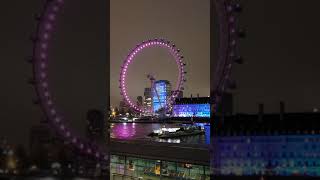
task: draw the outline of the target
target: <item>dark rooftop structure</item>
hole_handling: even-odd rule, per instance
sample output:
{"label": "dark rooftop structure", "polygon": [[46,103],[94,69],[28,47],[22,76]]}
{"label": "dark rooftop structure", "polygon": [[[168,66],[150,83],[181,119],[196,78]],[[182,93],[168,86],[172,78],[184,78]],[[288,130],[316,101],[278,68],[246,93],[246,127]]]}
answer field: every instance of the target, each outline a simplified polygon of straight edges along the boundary
{"label": "dark rooftop structure", "polygon": [[213,123],[214,125],[212,129],[214,135],[253,135],[292,134],[320,134],[320,113],[316,112],[307,113],[289,113],[267,114],[237,114],[232,116],[218,117],[214,117]]}
{"label": "dark rooftop structure", "polygon": [[188,98],[177,98],[175,102],[175,104],[209,104],[210,102],[210,97],[190,97]]}

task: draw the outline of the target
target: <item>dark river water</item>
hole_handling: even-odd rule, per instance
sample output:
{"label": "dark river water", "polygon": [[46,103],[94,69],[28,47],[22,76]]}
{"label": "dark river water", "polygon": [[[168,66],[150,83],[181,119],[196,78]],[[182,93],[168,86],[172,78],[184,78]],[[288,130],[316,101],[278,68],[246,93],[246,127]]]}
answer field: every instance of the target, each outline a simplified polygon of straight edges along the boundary
{"label": "dark river water", "polygon": [[[112,123],[111,126],[111,138],[117,139],[128,140],[141,140],[162,142],[177,143],[201,144],[209,144],[210,142],[210,125],[200,124],[197,125],[203,126],[205,130],[205,134],[204,135],[200,135],[185,137],[174,139],[160,139],[155,137],[151,137],[146,136],[154,130],[160,129],[163,125],[164,124],[156,123]],[[171,128],[180,127],[182,126],[178,124],[165,124],[166,129],[167,128]]]}

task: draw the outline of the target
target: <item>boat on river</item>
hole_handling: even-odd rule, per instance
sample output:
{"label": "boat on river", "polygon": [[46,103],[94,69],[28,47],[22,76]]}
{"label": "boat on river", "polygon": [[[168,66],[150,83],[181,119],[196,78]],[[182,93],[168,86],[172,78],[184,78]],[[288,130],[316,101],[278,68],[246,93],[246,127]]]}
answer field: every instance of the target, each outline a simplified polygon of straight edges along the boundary
{"label": "boat on river", "polygon": [[177,138],[185,136],[189,136],[200,135],[205,134],[204,128],[199,126],[183,126],[185,127],[171,128],[167,128],[163,127],[157,130],[155,130],[147,136],[162,138],[164,139],[167,138]]}

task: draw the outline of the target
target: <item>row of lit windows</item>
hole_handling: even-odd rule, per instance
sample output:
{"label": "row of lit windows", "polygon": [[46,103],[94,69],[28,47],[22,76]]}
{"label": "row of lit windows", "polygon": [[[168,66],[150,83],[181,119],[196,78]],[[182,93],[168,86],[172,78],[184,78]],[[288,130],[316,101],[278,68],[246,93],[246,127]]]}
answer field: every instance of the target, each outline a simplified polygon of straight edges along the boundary
{"label": "row of lit windows", "polygon": [[294,148],[296,149],[313,150],[319,150],[320,148],[320,144],[307,144],[303,143],[287,144],[275,144],[267,143],[269,144],[257,143],[253,143],[249,144],[234,144],[230,145],[226,144],[217,144],[221,150],[234,150],[241,149],[256,150],[260,148],[261,149],[266,149],[272,147],[273,150],[278,149],[290,149]]}
{"label": "row of lit windows", "polygon": [[251,161],[250,160],[242,161],[239,159],[238,159],[231,161],[232,160],[227,160],[223,162],[221,162],[221,167],[320,167],[320,161],[312,161],[290,160],[286,160],[280,161],[276,160],[268,161],[261,160]]}
{"label": "row of lit windows", "polygon": [[306,169],[302,167],[298,168],[285,168],[271,169],[273,170],[267,169],[254,167],[250,168],[244,168],[238,167],[234,168],[226,167],[216,172],[220,172],[220,174],[227,175],[262,175],[267,174],[272,175],[291,176],[293,175],[296,176],[300,174],[301,175],[315,176],[319,176],[320,174],[319,170],[315,169],[309,170],[311,169]]}
{"label": "row of lit windows", "polygon": [[268,158],[320,158],[320,154],[319,152],[309,153],[305,153],[301,152],[297,153],[293,152],[255,152],[246,152],[248,153],[242,152],[244,153],[238,152],[228,152],[224,151],[220,153],[221,157],[244,157],[249,158],[254,157],[263,158],[267,157]]}
{"label": "row of lit windows", "polygon": [[[287,143],[285,144],[292,143],[307,143],[307,144],[315,142],[316,143],[320,142],[320,135],[311,135],[314,137],[310,137],[310,135],[272,135],[270,136],[250,136],[248,139],[248,136],[228,137],[223,137],[217,138],[218,142],[231,143],[245,143],[243,142],[250,143]],[[231,132],[228,133],[231,134]]]}
{"label": "row of lit windows", "polygon": [[174,105],[173,110],[173,115],[176,117],[194,117],[192,116],[199,117],[210,117],[210,105],[208,104],[185,104],[183,105]]}

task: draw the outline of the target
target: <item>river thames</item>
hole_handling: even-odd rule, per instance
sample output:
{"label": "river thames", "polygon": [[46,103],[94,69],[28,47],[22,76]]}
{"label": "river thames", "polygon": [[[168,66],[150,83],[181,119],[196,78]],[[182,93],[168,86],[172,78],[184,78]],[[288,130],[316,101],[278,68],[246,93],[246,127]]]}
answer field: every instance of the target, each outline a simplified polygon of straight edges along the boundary
{"label": "river thames", "polygon": [[148,141],[165,142],[173,143],[194,144],[210,144],[210,125],[201,124],[197,124],[204,127],[205,133],[204,135],[198,135],[178,138],[172,139],[162,139],[154,137],[148,137],[148,134],[155,130],[159,129],[164,126],[167,128],[172,128],[181,127],[181,125],[177,124],[171,124],[151,123],[113,123],[110,125],[111,131],[110,137],[114,139],[129,140],[144,140]]}

